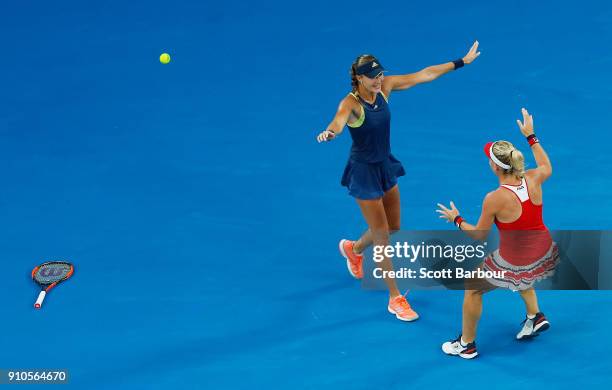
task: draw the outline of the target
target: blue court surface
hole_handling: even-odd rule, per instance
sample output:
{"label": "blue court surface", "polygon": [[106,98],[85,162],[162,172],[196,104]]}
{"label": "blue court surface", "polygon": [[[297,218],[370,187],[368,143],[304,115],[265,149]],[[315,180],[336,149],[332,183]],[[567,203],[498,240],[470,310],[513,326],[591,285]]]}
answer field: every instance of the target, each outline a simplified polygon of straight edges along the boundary
{"label": "blue court surface", "polygon": [[[612,4],[604,1],[408,2],[227,2],[22,1],[4,5],[2,25],[2,92],[0,96],[0,170],[2,179],[0,253],[3,265],[0,369],[68,368],[71,388],[87,389],[278,389],[573,388],[609,388],[611,359],[612,294],[608,291],[541,291],[540,306],[552,323],[550,331],[527,344],[513,341],[525,311],[518,296],[504,290],[487,295],[477,341],[481,357],[471,362],[443,355],[439,344],[460,332],[462,291],[410,291],[409,300],[422,317],[415,323],[402,323],[386,312],[386,293],[363,290],[349,275],[336,247],[340,238],[356,238],[366,227],[357,205],[339,182],[351,146],[348,131],[329,144],[316,144],[315,137],[331,120],[339,102],[351,88],[348,70],[355,56],[368,51],[379,57],[391,74],[407,73],[463,56],[477,38],[482,54],[474,63],[429,84],[391,95],[392,149],[408,171],[400,181],[403,229],[451,229],[434,212],[436,203],[454,201],[468,220],[476,220],[484,194],[498,186],[481,151],[486,140],[508,139],[524,150],[530,166],[535,166],[515,122],[523,105],[533,112],[537,134],[550,155],[555,172],[545,187],[545,221],[551,229],[611,229],[612,159],[610,155],[612,115]],[[76,265],[75,277],[51,292],[39,312],[32,307],[38,291],[29,274],[34,265],[50,259],[68,259]],[[162,66],[157,58],[166,51],[173,59]]]}

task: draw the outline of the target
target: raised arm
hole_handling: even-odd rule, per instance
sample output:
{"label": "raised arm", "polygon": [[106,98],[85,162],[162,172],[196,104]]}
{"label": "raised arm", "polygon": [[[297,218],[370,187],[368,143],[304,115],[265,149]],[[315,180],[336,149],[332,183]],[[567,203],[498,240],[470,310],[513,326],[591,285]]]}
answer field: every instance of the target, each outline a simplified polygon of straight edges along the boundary
{"label": "raised arm", "polygon": [[535,136],[534,130],[533,119],[532,115],[524,108],[522,110],[523,122],[516,120],[522,134],[530,140],[531,149],[537,164],[537,168],[528,171],[529,174],[536,180],[541,183],[548,179],[552,174],[552,165],[547,154]]}
{"label": "raised arm", "polygon": [[320,142],[330,141],[342,132],[352,112],[351,98],[347,97],[342,100],[335,115],[333,119],[329,124],[326,129],[317,136],[317,140],[320,144]]}
{"label": "raised arm", "polygon": [[478,50],[479,41],[476,41],[465,56],[459,60],[438,65],[429,66],[415,73],[393,76],[387,76],[383,81],[383,91],[388,96],[391,91],[407,89],[416,85],[432,81],[449,72],[465,64],[469,64],[477,58],[481,54]]}
{"label": "raised arm", "polygon": [[490,192],[484,199],[481,214],[476,225],[470,224],[461,217],[458,209],[457,209],[452,201],[450,203],[450,209],[439,203],[438,204],[439,209],[435,211],[441,214],[440,218],[445,219],[449,222],[455,223],[457,227],[466,233],[470,237],[477,240],[484,240],[488,235],[494,222],[495,215],[499,208],[500,200],[495,194],[495,192]]}

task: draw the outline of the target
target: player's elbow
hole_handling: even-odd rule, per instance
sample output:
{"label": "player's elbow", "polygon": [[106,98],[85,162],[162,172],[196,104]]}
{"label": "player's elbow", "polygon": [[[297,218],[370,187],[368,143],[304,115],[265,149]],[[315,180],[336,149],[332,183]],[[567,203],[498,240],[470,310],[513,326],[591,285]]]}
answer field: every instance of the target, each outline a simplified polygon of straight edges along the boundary
{"label": "player's elbow", "polygon": [[553,171],[552,169],[552,165],[550,164],[546,164],[541,167],[542,169],[542,176],[546,179],[547,179],[551,176]]}
{"label": "player's elbow", "polygon": [[473,235],[474,240],[483,241],[488,237],[489,231],[487,230],[476,230]]}

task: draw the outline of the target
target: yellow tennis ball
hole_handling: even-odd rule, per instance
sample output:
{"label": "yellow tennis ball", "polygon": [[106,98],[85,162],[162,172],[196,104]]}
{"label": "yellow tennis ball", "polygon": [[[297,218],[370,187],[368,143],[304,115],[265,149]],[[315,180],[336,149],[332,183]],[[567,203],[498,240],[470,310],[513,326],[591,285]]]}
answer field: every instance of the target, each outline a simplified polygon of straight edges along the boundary
{"label": "yellow tennis ball", "polygon": [[162,54],[161,54],[159,59],[162,64],[168,64],[170,62],[171,58],[169,54],[168,53],[164,53]]}

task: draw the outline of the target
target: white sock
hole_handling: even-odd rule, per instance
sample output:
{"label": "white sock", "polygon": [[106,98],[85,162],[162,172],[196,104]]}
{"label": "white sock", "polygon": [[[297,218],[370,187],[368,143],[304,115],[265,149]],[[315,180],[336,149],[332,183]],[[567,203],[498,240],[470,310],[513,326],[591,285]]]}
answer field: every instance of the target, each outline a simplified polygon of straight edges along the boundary
{"label": "white sock", "polygon": [[527,318],[531,320],[533,320],[536,316],[537,315],[533,315],[527,314]]}
{"label": "white sock", "polygon": [[462,347],[465,347],[469,344],[465,342],[461,336],[460,343]]}

